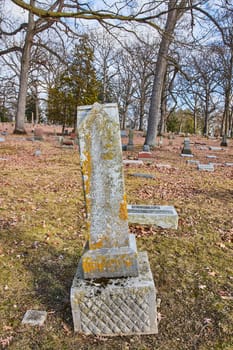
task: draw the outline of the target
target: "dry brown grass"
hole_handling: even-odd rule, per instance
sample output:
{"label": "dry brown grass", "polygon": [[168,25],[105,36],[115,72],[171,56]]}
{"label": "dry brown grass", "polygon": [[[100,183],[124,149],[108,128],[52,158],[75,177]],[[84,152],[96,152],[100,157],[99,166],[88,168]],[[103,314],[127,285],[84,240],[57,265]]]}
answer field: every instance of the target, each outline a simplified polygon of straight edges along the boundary
{"label": "dry brown grass", "polygon": [[[177,137],[170,146],[165,138],[163,148],[157,148],[152,152],[156,160],[151,164],[147,164],[139,169],[131,166],[125,168],[125,183],[129,203],[160,204],[174,205],[179,215],[179,230],[164,230],[160,228],[131,225],[129,229],[137,235],[138,249],[148,251],[151,267],[161,303],[159,311],[161,318],[158,335],[144,336],[104,338],[77,335],[73,333],[72,321],[69,298],[69,292],[78,261],[83,248],[85,231],[83,197],[78,152],[74,150],[57,148],[52,136],[43,142],[32,142],[10,135],[0,145],[1,192],[0,197],[0,264],[1,268],[0,281],[1,314],[0,333],[0,343],[2,348],[43,350],[62,349],[118,349],[201,350],[220,349],[229,350],[233,348],[233,289],[232,258],[233,228],[233,168],[221,166],[217,167],[214,173],[200,172],[193,166],[186,164],[186,160],[179,156],[183,138]],[[39,309],[48,311],[48,318],[44,326],[40,328],[21,325],[22,318],[27,309]],[[233,141],[225,151],[213,153],[219,157],[216,162],[233,162]],[[207,163],[206,155],[214,152],[200,150],[191,145],[196,158]],[[129,176],[131,172],[143,172],[155,175],[155,179],[146,179]],[[191,141],[219,145],[219,141],[191,137]],[[158,163],[170,164],[171,168],[157,168]],[[144,139],[140,136],[134,140],[139,146]],[[36,149],[41,149],[41,157],[33,156]],[[135,158],[138,152],[124,154]]]}

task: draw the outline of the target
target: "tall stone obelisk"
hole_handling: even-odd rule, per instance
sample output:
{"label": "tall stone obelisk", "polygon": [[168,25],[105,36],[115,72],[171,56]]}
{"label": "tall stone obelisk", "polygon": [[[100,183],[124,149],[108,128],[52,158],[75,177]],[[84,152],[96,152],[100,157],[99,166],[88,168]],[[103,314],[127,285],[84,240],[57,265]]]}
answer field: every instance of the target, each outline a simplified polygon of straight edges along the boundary
{"label": "tall stone obelisk", "polygon": [[80,260],[77,272],[71,290],[71,302],[75,331],[87,334],[99,334],[103,335],[157,333],[156,302],[156,292],[146,253],[137,253],[135,237],[129,234],[127,215],[127,208],[122,165],[122,153],[117,104],[109,104],[101,105],[97,103],[92,106],[78,107],[78,118],[77,125],[79,137],[80,160],[83,178],[83,184],[86,207],[87,241],[85,250]]}

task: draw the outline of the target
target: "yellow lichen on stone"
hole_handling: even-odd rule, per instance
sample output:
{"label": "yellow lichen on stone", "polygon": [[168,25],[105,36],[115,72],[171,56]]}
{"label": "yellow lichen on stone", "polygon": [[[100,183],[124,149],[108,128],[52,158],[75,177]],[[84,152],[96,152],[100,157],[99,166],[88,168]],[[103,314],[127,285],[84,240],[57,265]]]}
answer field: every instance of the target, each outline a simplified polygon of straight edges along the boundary
{"label": "yellow lichen on stone", "polygon": [[120,204],[119,215],[120,219],[122,220],[126,220],[128,219],[128,215],[127,206],[126,194],[124,194],[123,197],[123,199]]}
{"label": "yellow lichen on stone", "polygon": [[87,152],[84,153],[85,159],[82,163],[82,170],[84,177],[85,175],[85,181],[84,179],[85,185],[85,190],[86,194],[89,194],[90,192],[90,185],[91,167],[91,157],[90,152],[85,151]]}
{"label": "yellow lichen on stone", "polygon": [[103,247],[103,241],[101,240],[98,241],[93,243],[94,242],[90,243],[90,248],[91,250],[100,249]]}

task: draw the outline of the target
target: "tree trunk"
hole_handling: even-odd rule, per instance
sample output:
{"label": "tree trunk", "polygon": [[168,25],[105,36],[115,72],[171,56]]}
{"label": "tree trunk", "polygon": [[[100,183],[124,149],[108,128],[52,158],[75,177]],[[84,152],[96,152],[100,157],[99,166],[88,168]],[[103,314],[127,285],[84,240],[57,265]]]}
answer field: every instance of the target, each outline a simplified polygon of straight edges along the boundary
{"label": "tree trunk", "polygon": [[[29,17],[27,30],[25,39],[25,43],[23,47],[21,61],[21,67],[19,83],[19,92],[17,106],[16,121],[14,133],[26,133],[24,125],[25,114],[26,102],[28,82],[28,76],[30,63],[31,49],[33,41],[33,37],[34,33],[33,32],[35,24],[33,14],[29,12]],[[31,6],[34,6],[36,0],[31,0],[30,3]]]}
{"label": "tree trunk", "polygon": [[151,99],[149,113],[147,132],[145,143],[146,144],[154,147],[156,140],[158,123],[160,119],[161,103],[161,99],[164,81],[166,72],[167,64],[167,56],[170,45],[172,41],[172,37],[178,17],[178,10],[176,6],[177,1],[170,0],[168,6],[168,12],[165,29],[160,45],[157,62],[156,63],[154,79]]}
{"label": "tree trunk", "polygon": [[204,136],[207,136],[208,135],[209,127],[209,101],[210,97],[209,90],[208,87],[205,92],[206,93],[205,100],[205,108],[204,121],[204,125],[203,132]]}

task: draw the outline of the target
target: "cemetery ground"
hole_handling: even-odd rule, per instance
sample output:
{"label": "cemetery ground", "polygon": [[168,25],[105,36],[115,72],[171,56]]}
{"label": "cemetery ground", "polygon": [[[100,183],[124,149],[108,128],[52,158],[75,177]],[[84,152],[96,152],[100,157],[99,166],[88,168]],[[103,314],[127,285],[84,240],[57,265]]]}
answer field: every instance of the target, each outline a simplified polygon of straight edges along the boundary
{"label": "cemetery ground", "polygon": [[[191,146],[194,157],[202,163],[215,162],[214,172],[199,171],[195,164],[187,164],[187,158],[180,155],[184,137],[176,136],[175,140],[163,139],[163,145],[152,150],[153,161],[145,161],[143,165],[124,165],[125,187],[129,204],[168,205],[174,206],[179,216],[179,224],[177,230],[141,225],[130,225],[130,231],[136,235],[139,250],[148,252],[150,264],[157,289],[160,303],[158,310],[160,322],[158,335],[104,337],[86,336],[74,334],[69,296],[71,285],[85,241],[85,211],[77,145],[73,148],[61,148],[52,132],[45,135],[44,141],[29,141],[23,136],[8,134],[0,145],[0,267],[0,348],[7,349],[59,350],[72,349],[131,349],[188,350],[233,349],[233,214],[233,167],[223,165],[233,162],[233,141],[229,139],[229,146],[220,151],[210,151],[208,145],[219,146],[220,140],[190,136]],[[43,326],[22,325],[21,321],[26,311],[31,309],[47,311],[47,319]],[[134,151],[124,153],[124,158],[136,159],[145,139],[141,135],[134,138],[135,147]],[[154,175],[154,179],[132,176],[135,172]],[[205,155],[215,155],[217,159],[207,159]]]}

